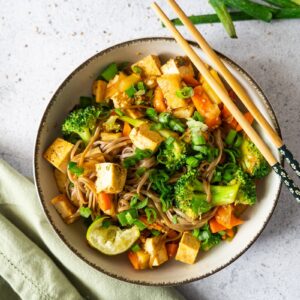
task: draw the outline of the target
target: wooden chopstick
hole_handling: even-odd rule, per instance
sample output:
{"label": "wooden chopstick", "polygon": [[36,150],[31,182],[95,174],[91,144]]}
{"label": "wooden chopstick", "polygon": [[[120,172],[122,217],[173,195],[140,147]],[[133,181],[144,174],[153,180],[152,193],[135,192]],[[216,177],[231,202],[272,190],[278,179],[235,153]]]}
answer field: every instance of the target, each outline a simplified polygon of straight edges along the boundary
{"label": "wooden chopstick", "polygon": [[168,3],[178,16],[179,18],[195,39],[203,51],[207,56],[216,69],[223,77],[245,106],[252,115],[257,122],[263,129],[271,141],[279,151],[286,159],[300,179],[300,165],[298,161],[294,159],[293,154],[289,151],[284,143],[280,137],[277,133],[272,127],[253,102],[243,88],[236,79],[227,68],[217,54],[201,34],[176,2],[175,0],[167,0]]}
{"label": "wooden chopstick", "polygon": [[280,176],[291,192],[295,197],[298,202],[300,202],[300,189],[295,186],[294,182],[290,178],[286,172],[282,167],[266,144],[254,129],[248,122],[244,116],[240,111],[236,105],[229,96],[211,74],[208,69],[204,63],[189,44],[175,27],[158,5],[154,2],[152,3],[152,7],[166,27],[170,31],[177,42],[181,47],[207,82],[214,90],[217,95],[222,101],[226,106],[233,116],[237,121],[253,143],[254,143],[270,165],[271,165],[275,172]]}

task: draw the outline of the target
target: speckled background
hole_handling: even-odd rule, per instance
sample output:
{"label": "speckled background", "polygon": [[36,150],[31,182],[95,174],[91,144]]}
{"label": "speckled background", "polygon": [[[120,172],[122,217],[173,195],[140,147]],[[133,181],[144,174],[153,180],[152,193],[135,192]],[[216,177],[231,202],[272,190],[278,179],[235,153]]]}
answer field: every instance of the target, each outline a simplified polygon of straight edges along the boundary
{"label": "speckled background", "polygon": [[[149,6],[151,1],[106,0],[63,0],[52,1],[24,0],[6,1],[0,0],[0,156],[26,176],[32,177],[32,161],[33,147],[37,129],[41,116],[50,98],[58,86],[71,71],[90,56],[107,47],[120,42],[140,37],[155,36],[168,36],[168,32],[162,28]],[[257,242],[240,258],[224,270],[206,279],[180,287],[179,290],[189,299],[213,300],[222,299],[300,299],[300,287],[299,283],[300,269],[300,206],[296,204],[284,187],[279,203],[269,224]],[[220,25],[202,25],[201,31],[214,47],[234,60],[252,75],[266,93],[278,117],[284,139],[296,156],[300,159],[299,135],[300,119],[299,97],[300,93],[300,34],[300,20],[274,22],[270,24],[255,21],[237,23],[238,40],[228,39]],[[205,0],[199,1],[178,1],[188,13],[208,12],[210,9]],[[159,1],[169,14],[173,15],[163,1]],[[183,30],[187,38],[191,37]]]}

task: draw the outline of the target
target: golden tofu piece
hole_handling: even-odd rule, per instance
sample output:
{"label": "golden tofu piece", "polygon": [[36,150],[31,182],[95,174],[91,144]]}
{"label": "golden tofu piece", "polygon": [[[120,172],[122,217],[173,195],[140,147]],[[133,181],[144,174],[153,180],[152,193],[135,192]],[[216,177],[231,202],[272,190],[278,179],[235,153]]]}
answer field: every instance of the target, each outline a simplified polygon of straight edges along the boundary
{"label": "golden tofu piece", "polygon": [[54,206],[57,211],[61,216],[64,221],[68,224],[72,223],[79,218],[76,217],[73,217],[73,215],[76,211],[76,209],[71,203],[67,196],[64,194],[60,194],[51,200],[51,202]]}
{"label": "golden tofu piece", "polygon": [[195,75],[193,67],[191,62],[189,58],[185,56],[178,56],[174,58],[176,59],[169,59],[166,64],[164,64],[161,68],[163,74],[178,74],[182,77],[188,76],[189,77],[194,77]]}
{"label": "golden tofu piece", "polygon": [[60,170],[56,169],[54,171],[54,175],[57,187],[60,193],[65,194],[66,194],[66,190],[67,176],[66,174],[61,172]]}
{"label": "golden tofu piece", "polygon": [[122,133],[118,132],[120,133],[113,133],[101,132],[100,135],[102,141],[111,141],[116,139],[122,137]]}
{"label": "golden tofu piece", "polygon": [[172,109],[178,108],[180,107],[184,107],[188,105],[186,100],[184,99],[179,98],[176,94],[176,92],[182,88],[181,81],[181,76],[178,74],[166,74],[157,78],[157,82],[163,93],[164,97],[167,101],[167,105]]}
{"label": "golden tofu piece", "polygon": [[185,107],[180,107],[173,110],[172,113],[176,118],[178,118],[187,119],[192,117],[195,110],[195,107],[193,105],[189,105]]}
{"label": "golden tofu piece", "polygon": [[107,85],[108,84],[104,81],[102,80],[98,80],[94,82],[93,87],[93,94],[95,95],[95,99],[97,103],[102,102],[105,98],[106,91]]}
{"label": "golden tofu piece", "polygon": [[175,259],[184,263],[190,264],[194,263],[197,257],[199,251],[200,245],[200,241],[190,233],[188,232],[184,232],[180,241],[177,253],[175,257]]}
{"label": "golden tofu piece", "polygon": [[160,144],[164,139],[160,134],[155,131],[151,130],[149,125],[145,123],[141,125],[137,128],[133,128],[130,133],[129,137],[134,145],[138,148],[143,150],[148,149],[154,152],[158,147]]}
{"label": "golden tofu piece", "polygon": [[144,115],[144,114],[141,110],[137,109],[126,109],[126,111],[125,111],[128,116],[134,119],[138,119],[143,117]]}
{"label": "golden tofu piece", "polygon": [[122,191],[125,184],[127,174],[127,170],[119,165],[120,164],[110,163],[101,163],[96,165],[97,178],[96,183],[96,187],[97,193],[102,192],[110,193],[112,194],[119,193]]}
{"label": "golden tofu piece", "polygon": [[70,154],[72,149],[74,145],[66,141],[61,138],[57,138],[49,147],[45,152],[43,156],[46,160],[47,160],[54,166],[61,171],[61,172],[66,173],[67,169],[67,166],[69,159]]}
{"label": "golden tofu piece", "polygon": [[134,101],[134,98],[130,98],[125,92],[118,92],[111,97],[111,98],[114,104],[114,107],[117,108],[127,108],[133,105]]}
{"label": "golden tofu piece", "polygon": [[148,55],[141,60],[132,65],[135,66],[137,66],[141,68],[143,72],[143,75],[144,77],[159,76],[161,75],[161,69],[160,71],[161,63],[159,57],[155,55]]}
{"label": "golden tofu piece", "polygon": [[111,97],[119,92],[119,86],[121,81],[127,77],[123,72],[118,73],[113,79],[108,82],[105,95],[105,99],[110,99]]}
{"label": "golden tofu piece", "polygon": [[154,266],[158,266],[162,264],[168,260],[168,256],[167,251],[165,244],[164,240],[163,242],[160,236],[155,236],[157,237],[147,238],[144,245],[144,247],[145,251],[149,253],[150,257],[150,267]]}

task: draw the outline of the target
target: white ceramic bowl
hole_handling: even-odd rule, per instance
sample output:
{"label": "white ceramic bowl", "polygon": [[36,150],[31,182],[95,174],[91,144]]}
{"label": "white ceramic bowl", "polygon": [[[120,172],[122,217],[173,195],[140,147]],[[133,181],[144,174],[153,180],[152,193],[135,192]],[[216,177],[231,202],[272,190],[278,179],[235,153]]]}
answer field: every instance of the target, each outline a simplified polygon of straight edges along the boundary
{"label": "white ceramic bowl", "polygon": [[[60,133],[60,125],[68,113],[79,100],[80,95],[89,95],[91,91],[91,85],[101,69],[111,62],[136,61],[141,57],[151,54],[158,54],[162,60],[178,55],[183,55],[182,51],[173,39],[165,38],[146,38],[127,42],[114,46],[99,53],[89,59],[72,72],[57,90],[46,109],[41,121],[36,140],[34,164],[35,181],[42,206],[49,221],[59,236],[70,249],[87,263],[98,270],[118,279],[139,284],[156,285],[173,285],[185,283],[204,278],[229,265],[249,248],[263,230],[271,216],[277,202],[281,186],[279,177],[273,172],[258,184],[258,203],[247,211],[244,217],[246,221],[240,228],[235,238],[229,243],[222,243],[207,253],[200,253],[197,262],[191,266],[173,260],[154,270],[135,271],[130,264],[125,254],[113,257],[105,256],[88,246],[85,239],[86,226],[81,221],[69,226],[65,224],[55,210],[50,201],[58,192],[53,176],[53,167],[43,159],[42,155],[45,150]],[[279,129],[274,113],[268,101],[256,83],[237,65],[227,58],[221,55],[225,63],[240,82],[263,114],[278,131]],[[205,61],[205,56],[195,43],[190,43],[196,51]],[[269,143],[276,157],[280,159],[278,151]],[[260,132],[262,136],[268,143],[268,139]]]}

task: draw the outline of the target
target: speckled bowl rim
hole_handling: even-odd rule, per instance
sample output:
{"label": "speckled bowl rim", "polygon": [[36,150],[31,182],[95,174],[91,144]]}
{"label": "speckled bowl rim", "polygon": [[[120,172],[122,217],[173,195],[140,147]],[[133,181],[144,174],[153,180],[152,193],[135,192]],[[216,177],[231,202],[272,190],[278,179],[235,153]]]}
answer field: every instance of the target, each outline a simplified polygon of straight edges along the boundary
{"label": "speckled bowl rim", "polygon": [[[264,230],[272,215],[278,202],[280,193],[282,186],[282,181],[276,193],[276,198],[272,209],[266,219],[261,230],[257,234],[240,253],[231,259],[225,264],[204,275],[172,283],[165,282],[157,283],[150,283],[146,281],[134,280],[127,279],[125,276],[119,276],[111,273],[94,264],[80,254],[65,238],[61,231],[57,228],[48,211],[45,202],[40,182],[37,156],[39,152],[41,131],[45,124],[50,109],[54,104],[59,93],[68,83],[76,73],[82,69],[93,60],[117,48],[121,48],[127,45],[143,42],[160,41],[167,41],[165,42],[176,41],[172,38],[164,37],[146,37],[123,42],[105,49],[101,51],[89,58],[73,71],[61,84],[53,95],[45,110],[39,125],[34,150],[34,156],[33,167],[35,184],[42,207],[49,222],[59,237],[67,246],[72,252],[89,265],[99,271],[116,279],[131,283],[149,286],[176,286],[196,281],[210,276],[225,268],[236,260],[250,248]],[[271,118],[277,132],[281,136],[280,127],[272,106],[260,87],[250,75],[233,61],[221,53],[217,52],[220,57],[243,76],[259,95],[260,99],[267,110]],[[192,41],[188,41],[190,45],[199,48],[198,44]],[[281,163],[283,163],[282,157],[280,156]]]}

